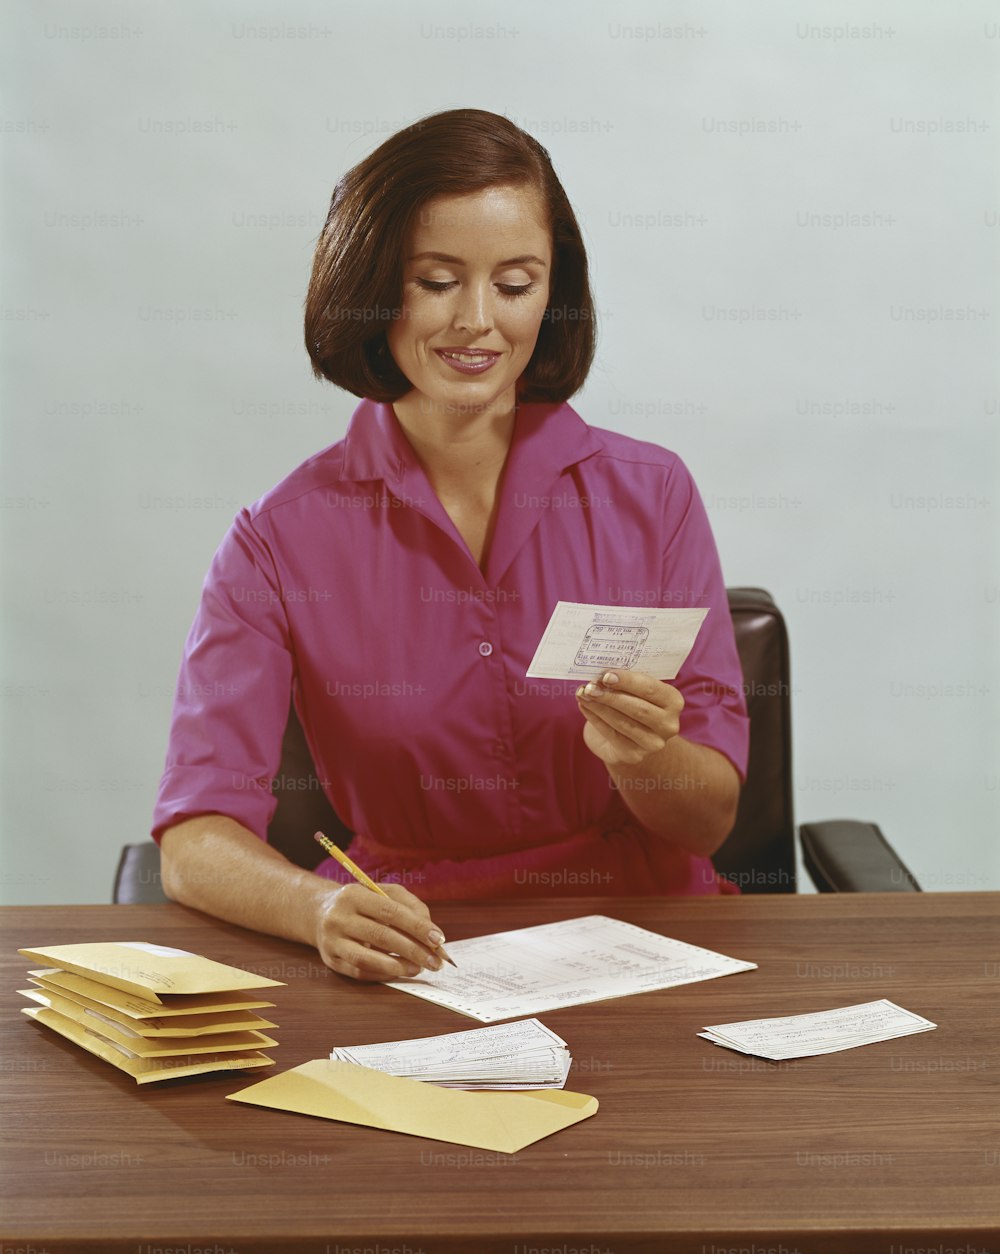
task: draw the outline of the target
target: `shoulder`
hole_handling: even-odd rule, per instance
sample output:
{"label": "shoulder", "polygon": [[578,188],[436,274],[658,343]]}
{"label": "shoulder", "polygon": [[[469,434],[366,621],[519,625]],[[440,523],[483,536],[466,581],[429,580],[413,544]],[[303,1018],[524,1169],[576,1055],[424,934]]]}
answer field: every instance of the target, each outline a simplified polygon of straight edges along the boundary
{"label": "shoulder", "polygon": [[602,455],[610,460],[647,466],[660,467],[666,470],[671,470],[678,467],[684,468],[684,463],[678,454],[658,444],[628,436],[612,430],[591,426],[591,430],[603,446]]}
{"label": "shoulder", "polygon": [[606,428],[587,425],[587,435],[596,452],[580,469],[592,466],[596,482],[594,489],[621,503],[630,502],[635,509],[660,516],[667,535],[673,535],[682,523],[694,525],[703,511],[699,489],[688,466],[678,453],[653,441],[641,439]]}
{"label": "shoulder", "polygon": [[680,455],[672,450],[652,441],[635,438],[620,432],[589,423],[576,411],[567,405],[563,406],[586,431],[588,444],[595,450],[595,461],[610,471],[625,475],[631,471],[637,480],[647,481],[651,478],[661,483],[671,480],[686,483],[692,482],[691,474]]}
{"label": "shoulder", "polygon": [[290,506],[308,507],[310,503],[322,504],[325,492],[341,488],[340,478],[344,457],[345,440],[342,439],[309,457],[255,501],[247,507],[246,512],[253,523],[262,522],[270,516],[279,515]]}

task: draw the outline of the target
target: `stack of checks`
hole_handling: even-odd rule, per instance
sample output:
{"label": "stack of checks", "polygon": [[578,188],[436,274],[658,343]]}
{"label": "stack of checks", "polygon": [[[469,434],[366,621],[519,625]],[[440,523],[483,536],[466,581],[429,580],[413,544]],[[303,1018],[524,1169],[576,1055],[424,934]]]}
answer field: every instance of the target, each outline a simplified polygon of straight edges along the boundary
{"label": "stack of checks", "polygon": [[525,1090],[564,1087],[571,1063],[571,1055],[564,1041],[535,1018],[438,1036],[384,1043],[335,1048],[330,1055],[330,1060],[359,1065],[393,1075],[457,1089]]}

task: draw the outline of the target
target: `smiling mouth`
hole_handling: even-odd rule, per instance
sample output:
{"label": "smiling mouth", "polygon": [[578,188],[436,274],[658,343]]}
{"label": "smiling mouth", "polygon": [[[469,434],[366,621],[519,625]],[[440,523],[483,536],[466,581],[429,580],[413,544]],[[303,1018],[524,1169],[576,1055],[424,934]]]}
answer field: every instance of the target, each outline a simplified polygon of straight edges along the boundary
{"label": "smiling mouth", "polygon": [[448,360],[458,361],[464,364],[476,365],[491,361],[501,354],[488,350],[468,350],[464,351],[448,350],[435,350],[443,357]]}
{"label": "smiling mouth", "polygon": [[461,349],[449,350],[436,349],[435,351],[442,361],[448,365],[456,373],[468,376],[486,372],[501,358],[501,353],[488,350]]}

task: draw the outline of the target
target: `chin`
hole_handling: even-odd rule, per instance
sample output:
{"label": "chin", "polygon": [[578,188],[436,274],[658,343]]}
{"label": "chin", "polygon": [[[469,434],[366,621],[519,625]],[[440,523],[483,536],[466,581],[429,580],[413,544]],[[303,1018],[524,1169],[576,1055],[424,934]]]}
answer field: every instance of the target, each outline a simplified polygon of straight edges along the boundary
{"label": "chin", "polygon": [[491,381],[481,380],[457,380],[424,392],[423,396],[433,403],[447,407],[470,406],[482,407],[492,404],[509,392],[513,392],[516,383],[515,379],[503,382],[499,387]]}

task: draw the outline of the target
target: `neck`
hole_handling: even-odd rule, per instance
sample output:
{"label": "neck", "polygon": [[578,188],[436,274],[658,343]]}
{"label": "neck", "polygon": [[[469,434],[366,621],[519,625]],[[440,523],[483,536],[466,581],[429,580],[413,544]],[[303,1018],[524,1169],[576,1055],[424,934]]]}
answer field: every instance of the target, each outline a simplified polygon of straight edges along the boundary
{"label": "neck", "polygon": [[402,429],[433,484],[453,477],[468,481],[498,476],[511,442],[516,414],[513,390],[487,407],[464,410],[451,406],[435,404],[414,391],[393,404],[393,410]]}

